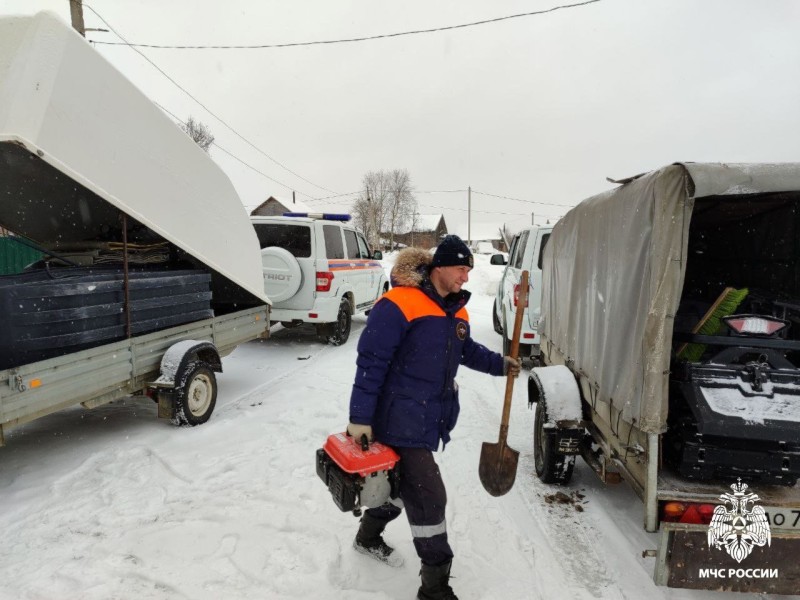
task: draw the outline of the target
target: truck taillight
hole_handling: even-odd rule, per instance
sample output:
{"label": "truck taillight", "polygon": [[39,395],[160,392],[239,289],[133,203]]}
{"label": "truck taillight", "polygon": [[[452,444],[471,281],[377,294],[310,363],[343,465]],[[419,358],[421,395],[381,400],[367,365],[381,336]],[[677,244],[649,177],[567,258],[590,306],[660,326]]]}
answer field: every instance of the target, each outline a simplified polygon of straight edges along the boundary
{"label": "truck taillight", "polygon": [[770,336],[776,334],[788,326],[788,322],[781,319],[766,316],[756,315],[734,315],[723,319],[727,326],[731,328],[735,333],[742,334],[761,335]]}
{"label": "truck taillight", "polygon": [[[518,303],[519,295],[520,284],[515,284],[513,294],[513,301],[514,307],[517,307]],[[529,306],[528,301],[526,298],[526,308]],[[530,294],[530,289],[529,291],[529,296]]]}
{"label": "truck taillight", "polygon": [[667,502],[662,507],[662,520],[666,522],[674,522],[696,524],[710,524],[716,506],[712,504],[686,503],[678,502]]}
{"label": "truck taillight", "polygon": [[329,272],[316,272],[316,292],[326,292],[330,291],[332,283],[334,277],[333,273]]}

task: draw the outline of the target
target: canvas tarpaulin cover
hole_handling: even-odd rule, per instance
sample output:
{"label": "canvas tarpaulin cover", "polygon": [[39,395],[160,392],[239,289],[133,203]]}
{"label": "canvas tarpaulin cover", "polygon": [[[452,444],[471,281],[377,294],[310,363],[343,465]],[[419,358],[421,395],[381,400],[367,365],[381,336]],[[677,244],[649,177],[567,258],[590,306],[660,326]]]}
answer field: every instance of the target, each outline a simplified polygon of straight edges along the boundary
{"label": "canvas tarpaulin cover", "polygon": [[686,163],[671,165],[630,180],[619,188],[591,197],[572,209],[556,224],[544,254],[541,334],[569,361],[573,369],[587,378],[596,392],[596,400],[609,403],[621,411],[622,419],[647,433],[662,433],[666,427],[670,359],[674,317],[680,300],[686,268],[689,227],[695,199],[710,196],[728,196],[800,190],[800,163],[747,165]]}

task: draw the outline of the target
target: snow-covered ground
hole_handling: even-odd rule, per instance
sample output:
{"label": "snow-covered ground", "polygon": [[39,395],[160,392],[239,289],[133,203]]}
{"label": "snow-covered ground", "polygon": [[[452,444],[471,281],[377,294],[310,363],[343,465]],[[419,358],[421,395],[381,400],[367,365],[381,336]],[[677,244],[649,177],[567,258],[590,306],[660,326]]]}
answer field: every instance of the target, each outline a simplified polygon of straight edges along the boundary
{"label": "snow-covered ground", "polygon": [[[315,471],[315,452],[330,433],[345,429],[358,337],[366,318],[356,317],[350,340],[341,348],[319,345],[311,330],[275,328],[271,339],[242,346],[224,360],[216,411],[207,425],[179,429],[156,419],[156,406],[147,399],[130,399],[92,410],[70,409],[12,430],[0,452],[0,599],[335,599],[410,599],[416,595],[419,568],[405,517],[390,525],[386,537],[407,560],[402,568],[389,568],[351,550],[357,519],[338,511]],[[532,451],[533,412],[528,410],[524,375],[515,386],[508,444],[521,452],[516,484],[508,495],[494,499],[483,490],[477,475],[482,441],[497,442],[505,380],[462,369],[459,374],[462,414],[447,451],[436,455],[448,488],[448,529],[455,555],[452,584],[461,599],[588,598],[745,598],[749,595],[673,590],[654,586],[651,577],[654,560],[642,558],[642,550],[656,548],[657,536],[644,532],[642,505],[626,484],[605,488],[580,461],[567,492],[573,503],[548,502],[556,490],[539,482],[534,475]],[[499,352],[502,341],[490,326],[493,295],[502,271],[479,254],[468,288],[474,293],[469,308],[474,338]]]}

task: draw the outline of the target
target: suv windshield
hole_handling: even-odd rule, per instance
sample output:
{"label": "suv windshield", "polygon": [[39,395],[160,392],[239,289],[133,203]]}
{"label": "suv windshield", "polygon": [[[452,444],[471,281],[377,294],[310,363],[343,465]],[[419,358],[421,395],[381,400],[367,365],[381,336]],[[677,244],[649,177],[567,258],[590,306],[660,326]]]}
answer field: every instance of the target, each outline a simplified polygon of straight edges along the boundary
{"label": "suv windshield", "polygon": [[302,225],[272,224],[256,224],[254,225],[259,241],[260,247],[263,248],[275,246],[282,248],[290,252],[294,256],[300,258],[311,257],[311,230],[308,226]]}

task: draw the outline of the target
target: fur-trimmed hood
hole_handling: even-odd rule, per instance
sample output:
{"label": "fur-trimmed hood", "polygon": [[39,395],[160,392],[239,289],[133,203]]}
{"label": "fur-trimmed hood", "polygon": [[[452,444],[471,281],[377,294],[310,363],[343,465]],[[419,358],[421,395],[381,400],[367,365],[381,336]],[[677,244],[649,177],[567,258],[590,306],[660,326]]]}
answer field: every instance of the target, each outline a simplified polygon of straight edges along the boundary
{"label": "fur-trimmed hood", "polygon": [[420,248],[410,247],[399,252],[390,276],[392,286],[421,287],[424,281],[428,276],[431,262],[433,257],[429,251]]}

